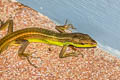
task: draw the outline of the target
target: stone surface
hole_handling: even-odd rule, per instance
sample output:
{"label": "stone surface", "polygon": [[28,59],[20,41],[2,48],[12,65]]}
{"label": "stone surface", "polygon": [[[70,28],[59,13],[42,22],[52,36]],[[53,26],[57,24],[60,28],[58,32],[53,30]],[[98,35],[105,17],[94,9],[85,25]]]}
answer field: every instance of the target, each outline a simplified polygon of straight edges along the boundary
{"label": "stone surface", "polygon": [[[60,59],[59,57],[59,53],[61,49],[61,47],[40,43],[32,43],[27,47],[26,52],[33,53],[33,57],[34,56],[40,57],[40,59],[35,59],[31,58],[31,61],[36,65],[40,67],[36,68],[35,68],[28,63],[26,59],[22,59],[18,56],[17,52],[20,46],[9,46],[7,50],[1,53],[0,58],[0,80],[120,80],[120,60],[104,51],[98,48],[88,48],[90,49],[84,48],[77,48],[77,50],[84,54],[84,58],[82,58],[82,56],[75,57],[71,57]],[[47,16],[45,16],[30,8],[21,4],[16,2],[5,1],[1,0],[3,1],[0,1],[0,19],[4,21],[5,21],[11,17],[13,18],[14,22],[14,31],[25,28],[32,27],[39,27],[48,29],[56,31],[55,28],[56,24],[50,20]],[[7,33],[7,29],[0,31],[0,38],[4,37]],[[71,51],[70,47],[69,49],[68,47],[68,52]]]}

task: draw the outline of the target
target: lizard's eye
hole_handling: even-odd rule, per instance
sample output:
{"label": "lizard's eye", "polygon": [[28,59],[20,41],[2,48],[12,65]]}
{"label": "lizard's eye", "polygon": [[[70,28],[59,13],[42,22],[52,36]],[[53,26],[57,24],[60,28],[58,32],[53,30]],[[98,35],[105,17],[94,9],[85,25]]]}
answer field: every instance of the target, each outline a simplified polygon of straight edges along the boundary
{"label": "lizard's eye", "polygon": [[81,45],[84,45],[84,43],[81,43]]}

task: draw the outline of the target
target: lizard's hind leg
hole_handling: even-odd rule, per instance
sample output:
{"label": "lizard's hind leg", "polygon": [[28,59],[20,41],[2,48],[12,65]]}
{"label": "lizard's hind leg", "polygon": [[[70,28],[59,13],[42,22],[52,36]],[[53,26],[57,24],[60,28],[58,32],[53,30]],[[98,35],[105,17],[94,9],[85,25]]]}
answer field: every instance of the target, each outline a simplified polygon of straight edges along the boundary
{"label": "lizard's hind leg", "polygon": [[34,57],[30,55],[32,54],[24,53],[24,52],[26,48],[29,44],[29,41],[27,40],[22,39],[18,39],[17,41],[16,39],[16,43],[21,44],[21,46],[18,51],[18,54],[21,58],[22,56],[27,58],[27,60],[29,63],[31,65],[36,68],[38,67],[30,61],[29,57],[36,58],[41,58],[39,57]]}

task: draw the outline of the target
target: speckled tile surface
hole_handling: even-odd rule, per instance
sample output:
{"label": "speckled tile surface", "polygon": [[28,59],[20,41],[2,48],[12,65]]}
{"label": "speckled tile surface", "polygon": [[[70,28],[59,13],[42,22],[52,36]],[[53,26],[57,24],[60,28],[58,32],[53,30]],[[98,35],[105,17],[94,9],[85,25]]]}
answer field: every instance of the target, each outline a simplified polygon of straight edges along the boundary
{"label": "speckled tile surface", "polygon": [[[82,48],[77,48],[77,50],[84,54],[84,59],[80,54],[79,57],[71,57],[60,59],[59,57],[59,53],[61,49],[61,47],[52,45],[49,45],[41,43],[32,43],[27,47],[26,52],[33,53],[33,56],[37,56],[41,58],[37,59],[35,59],[31,58],[31,61],[38,66],[40,67],[36,68],[35,68],[28,63],[26,59],[21,59],[18,55],[17,53],[20,46],[9,46],[8,49],[0,54],[0,80],[120,80],[120,59],[117,59],[117,58],[98,48],[88,48],[90,49]],[[56,24],[52,22],[49,18],[26,6],[21,5],[20,3],[14,2],[10,2],[6,0],[1,0],[0,3],[0,19],[6,21],[10,16],[13,18],[14,22],[14,31],[24,28],[31,27],[40,27],[56,31],[55,28]],[[6,35],[7,31],[7,29],[0,31],[0,38],[4,37]],[[68,48],[68,52],[72,50]]]}

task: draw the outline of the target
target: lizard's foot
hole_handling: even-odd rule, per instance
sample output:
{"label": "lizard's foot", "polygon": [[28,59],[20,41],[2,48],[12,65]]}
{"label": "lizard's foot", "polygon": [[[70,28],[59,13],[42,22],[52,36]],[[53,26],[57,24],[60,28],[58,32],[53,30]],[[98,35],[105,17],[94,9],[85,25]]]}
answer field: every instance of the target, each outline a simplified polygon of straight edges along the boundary
{"label": "lizard's foot", "polygon": [[81,55],[83,59],[84,55],[83,54],[79,52],[80,53],[76,52],[71,52],[73,53],[68,53],[64,54],[64,57],[62,58],[67,57],[79,57],[77,56]]}
{"label": "lizard's foot", "polygon": [[28,59],[26,60],[30,63],[29,64],[36,68],[38,68],[38,66],[37,66],[31,62],[30,57],[33,58],[37,58],[37,59],[41,57],[36,57],[32,56],[32,54],[23,53],[18,55],[21,57],[24,57]]}

